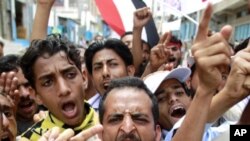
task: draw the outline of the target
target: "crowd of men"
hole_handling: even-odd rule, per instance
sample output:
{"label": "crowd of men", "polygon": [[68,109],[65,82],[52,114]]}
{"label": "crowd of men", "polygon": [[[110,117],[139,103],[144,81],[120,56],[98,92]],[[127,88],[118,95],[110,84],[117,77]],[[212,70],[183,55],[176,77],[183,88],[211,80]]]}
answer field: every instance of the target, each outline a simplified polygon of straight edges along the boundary
{"label": "crowd of men", "polygon": [[199,25],[197,34],[192,43],[191,50],[192,54],[188,59],[188,66],[183,66],[182,41],[169,32],[164,33],[156,46],[152,47],[145,41],[141,39],[142,29],[152,17],[152,13],[148,7],[137,9],[134,13],[134,22],[133,31],[128,31],[119,39],[108,38],[110,39],[97,38],[86,47],[79,46],[69,41],[58,34],[47,35],[47,28],[50,12],[55,0],[38,0],[32,33],[31,43],[23,55],[4,55],[2,51],[4,44],[0,42],[0,140],[13,141],[17,140],[46,141],[54,140],[59,141],[69,140],[74,141],[123,141],[127,140],[136,141],[180,141],[184,140],[195,141],[204,141],[229,140],[229,126],[237,124],[250,124],[249,113],[250,104],[249,100],[250,80],[250,49],[249,38],[237,46],[232,48],[229,42],[232,30],[231,25],[226,25],[217,33],[209,34],[209,22],[213,12],[211,3],[206,7]]}

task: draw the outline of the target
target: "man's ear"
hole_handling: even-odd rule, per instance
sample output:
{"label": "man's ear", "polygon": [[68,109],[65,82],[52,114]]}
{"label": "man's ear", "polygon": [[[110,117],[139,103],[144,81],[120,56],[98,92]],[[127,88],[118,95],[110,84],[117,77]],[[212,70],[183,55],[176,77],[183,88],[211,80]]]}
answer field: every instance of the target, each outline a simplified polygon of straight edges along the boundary
{"label": "man's ear", "polygon": [[88,73],[86,69],[82,69],[82,75],[84,88],[86,90],[88,86],[88,82],[89,82],[87,75],[88,77]]}
{"label": "man's ear", "polygon": [[131,65],[127,66],[127,71],[129,76],[134,76],[135,70],[135,69],[134,65]]}
{"label": "man's ear", "polygon": [[43,103],[39,94],[37,93],[36,92],[35,98],[35,102],[39,105],[43,105]]}
{"label": "man's ear", "polygon": [[161,139],[161,134],[162,136],[161,129],[160,125],[156,125],[155,129],[156,127],[155,131],[156,129],[156,141],[160,141]]}

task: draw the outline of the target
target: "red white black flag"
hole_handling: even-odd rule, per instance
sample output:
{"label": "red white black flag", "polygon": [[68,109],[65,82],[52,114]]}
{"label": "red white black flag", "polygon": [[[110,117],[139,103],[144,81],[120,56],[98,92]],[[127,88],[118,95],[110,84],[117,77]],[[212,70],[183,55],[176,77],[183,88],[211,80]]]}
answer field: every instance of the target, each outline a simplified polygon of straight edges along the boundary
{"label": "red white black flag", "polygon": [[[118,34],[121,36],[123,34],[127,31],[132,31],[133,23],[133,14],[136,9],[141,8],[146,6],[146,4],[141,0],[95,0],[98,8],[104,21]],[[159,40],[159,36],[154,22],[152,18],[147,25],[145,27],[142,34],[142,38],[147,41],[152,47],[157,44]]]}

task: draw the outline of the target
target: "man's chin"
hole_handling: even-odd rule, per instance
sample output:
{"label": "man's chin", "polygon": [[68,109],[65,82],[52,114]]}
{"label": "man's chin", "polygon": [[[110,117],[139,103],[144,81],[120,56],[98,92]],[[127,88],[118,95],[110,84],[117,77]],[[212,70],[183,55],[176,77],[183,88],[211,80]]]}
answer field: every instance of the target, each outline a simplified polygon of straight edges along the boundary
{"label": "man's chin", "polygon": [[174,126],[181,118],[171,117],[171,122]]}
{"label": "man's chin", "polygon": [[34,114],[25,114],[21,113],[23,114],[17,114],[17,118],[20,117],[18,118],[26,119],[33,120],[33,118]]}

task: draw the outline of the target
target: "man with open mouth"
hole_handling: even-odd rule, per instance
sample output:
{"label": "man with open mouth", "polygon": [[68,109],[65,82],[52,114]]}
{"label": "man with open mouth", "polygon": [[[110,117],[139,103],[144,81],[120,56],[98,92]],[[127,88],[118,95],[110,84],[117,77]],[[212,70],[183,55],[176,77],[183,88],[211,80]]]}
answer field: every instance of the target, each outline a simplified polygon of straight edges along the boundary
{"label": "man with open mouth", "polygon": [[111,80],[128,76],[133,76],[135,71],[135,69],[133,63],[133,57],[129,49],[121,40],[117,39],[114,39],[110,38],[112,39],[108,39],[105,41],[97,41],[91,44],[87,49],[84,56],[85,58],[86,63],[86,67],[93,81],[95,87],[98,93],[97,95],[93,97],[88,100],[90,102],[91,106],[97,109],[101,98],[106,91],[108,87]]}
{"label": "man with open mouth", "polygon": [[159,123],[161,126],[163,130],[163,138],[167,133],[167,132],[171,130],[174,124],[185,115],[188,108],[191,102],[191,98],[190,96],[187,88],[185,82],[189,77],[191,73],[190,68],[186,68],[182,67],[184,68],[177,68],[170,71],[158,71],[154,73],[150,74],[144,78],[144,81],[148,88],[156,95],[158,102],[160,116],[159,117]]}
{"label": "man with open mouth", "polygon": [[94,109],[89,106],[85,101],[84,103],[85,90],[87,87],[87,80],[86,75],[81,73],[81,66],[80,55],[76,47],[67,41],[62,39],[60,35],[53,34],[44,39],[37,39],[32,42],[26,53],[22,56],[20,65],[26,78],[30,83],[32,87],[35,91],[37,97],[48,110],[48,113],[46,117],[34,125],[21,135],[23,136],[21,137],[32,140],[37,140],[47,131],[53,127],[56,126],[60,127],[61,131],[65,130],[67,128],[73,129],[76,134],[81,131],[88,128],[94,126],[97,122],[98,119],[96,118]]}
{"label": "man with open mouth", "polygon": [[182,44],[181,40],[180,40],[176,37],[172,35],[172,36],[169,43],[164,47],[168,50],[169,50],[169,55],[170,55],[168,59],[167,61],[166,59],[166,63],[173,64],[173,68],[174,68],[178,67],[181,63],[182,59],[182,52],[181,50]]}
{"label": "man with open mouth", "polygon": [[20,99],[17,104],[16,118],[18,135],[25,131],[31,126],[34,124],[33,118],[34,114],[38,111],[38,105],[35,101],[35,93],[33,89],[31,87],[28,81],[24,76],[19,64],[19,59],[21,58],[17,55],[16,55],[8,54],[10,55],[6,55],[1,58],[0,59],[0,66],[2,71],[7,72],[13,71],[16,72],[16,76],[18,80],[17,88],[19,91],[19,95]]}

